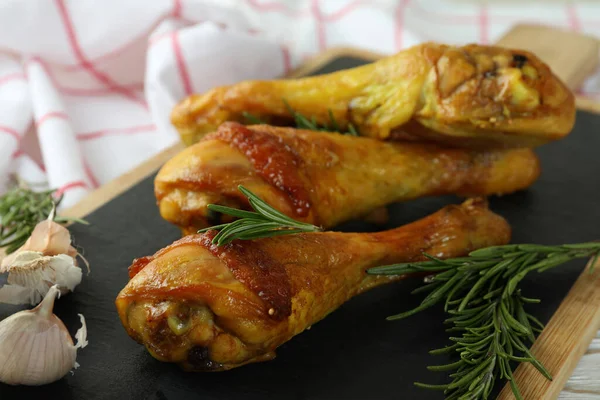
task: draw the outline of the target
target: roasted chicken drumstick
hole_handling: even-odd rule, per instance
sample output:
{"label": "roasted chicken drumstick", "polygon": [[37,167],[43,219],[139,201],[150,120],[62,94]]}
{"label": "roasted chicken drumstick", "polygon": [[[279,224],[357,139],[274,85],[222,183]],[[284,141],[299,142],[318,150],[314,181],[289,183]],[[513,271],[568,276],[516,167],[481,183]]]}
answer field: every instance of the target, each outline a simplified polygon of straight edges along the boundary
{"label": "roasted chicken drumstick", "polygon": [[187,145],[194,143],[226,121],[245,121],[243,113],[248,112],[271,124],[290,124],[293,120],[284,100],[296,111],[308,117],[315,117],[320,124],[330,123],[330,111],[341,128],[345,130],[351,122],[358,129],[361,135],[381,139],[425,140],[458,146],[495,147],[531,147],[564,137],[573,127],[575,116],[574,96],[540,59],[528,52],[489,46],[471,45],[459,47],[427,43],[406,50],[368,65],[325,75],[298,79],[263,81],[248,81],[214,89],[204,94],[193,95],[183,100],[172,112],[172,121]]}
{"label": "roasted chicken drumstick", "polygon": [[488,210],[484,200],[468,200],[461,205],[452,205],[409,225],[379,233],[342,233],[336,232],[308,233],[245,241],[236,241],[221,247],[210,244],[215,231],[187,236],[149,257],[137,259],[130,268],[130,281],[117,297],[116,304],[121,320],[129,335],[146,346],[150,353],[159,360],[177,363],[190,370],[205,371],[227,370],[247,363],[271,360],[275,355],[275,349],[327,315],[353,296],[399,278],[367,275],[365,269],[383,264],[423,260],[423,252],[442,258],[461,256],[475,249],[508,243],[511,230],[504,219]]}
{"label": "roasted chicken drumstick", "polygon": [[165,164],[155,179],[155,192],[163,218],[181,227],[185,233],[193,233],[198,229],[228,221],[208,209],[207,204],[217,204],[243,209],[249,209],[247,199],[237,189],[238,185],[243,185],[283,213],[295,219],[329,228],[348,220],[364,216],[375,209],[397,201],[404,201],[424,196],[451,194],[478,196],[509,193],[527,187],[533,183],[540,173],[538,159],[531,149],[518,149],[477,151],[465,149],[453,149],[417,143],[389,143],[367,138],[359,138],[330,133],[258,125],[246,127],[240,124],[230,122],[222,125],[217,132],[206,137],[199,143],[186,149]]}

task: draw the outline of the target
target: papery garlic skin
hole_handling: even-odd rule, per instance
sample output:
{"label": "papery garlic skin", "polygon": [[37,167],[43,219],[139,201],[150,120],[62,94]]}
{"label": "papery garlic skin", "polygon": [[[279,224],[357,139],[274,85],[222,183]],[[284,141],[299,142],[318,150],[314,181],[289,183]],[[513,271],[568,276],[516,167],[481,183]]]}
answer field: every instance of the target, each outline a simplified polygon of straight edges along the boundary
{"label": "papery garlic skin", "polygon": [[68,229],[60,224],[53,221],[54,214],[52,212],[48,219],[39,222],[35,227],[31,235],[23,245],[13,253],[3,258],[0,266],[4,269],[14,262],[19,253],[26,251],[30,251],[39,252],[46,256],[52,256],[62,254],[66,254],[74,258],[78,253],[76,249],[71,246],[71,237]]}
{"label": "papery garlic skin", "polygon": [[52,313],[53,303],[59,292],[58,287],[52,286],[39,306],[32,310],[21,311],[7,318],[0,322],[0,381],[12,385],[29,385],[33,386],[47,384],[60,379],[77,366],[76,359],[77,349],[87,346],[87,332],[83,316],[79,315],[83,326],[76,332],[77,344],[75,345],[65,326],[61,320]]}
{"label": "papery garlic skin", "polygon": [[57,285],[62,295],[71,291],[82,281],[82,269],[76,266],[74,258],[65,254],[61,254],[54,256],[45,256],[40,252],[24,250],[16,254],[11,264],[0,268],[0,273],[8,273],[7,283],[0,290],[0,302],[11,304],[27,304],[36,305],[46,296],[51,286]]}

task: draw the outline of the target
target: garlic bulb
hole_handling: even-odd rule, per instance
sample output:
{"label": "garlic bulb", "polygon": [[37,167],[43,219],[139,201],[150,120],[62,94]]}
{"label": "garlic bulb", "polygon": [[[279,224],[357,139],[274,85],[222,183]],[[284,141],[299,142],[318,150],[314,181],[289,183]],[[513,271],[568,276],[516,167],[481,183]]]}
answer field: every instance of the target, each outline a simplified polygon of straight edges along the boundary
{"label": "garlic bulb", "polygon": [[77,252],[71,245],[71,239],[69,231],[61,225],[53,221],[54,216],[52,212],[47,220],[38,223],[26,243],[14,253],[4,258],[0,266],[0,273],[8,273],[7,284],[0,288],[0,302],[12,304],[26,304],[37,305],[47,293],[50,287],[57,284],[62,294],[72,291],[81,282],[82,272],[76,261]]}
{"label": "garlic bulb", "polygon": [[52,286],[42,302],[35,309],[18,312],[0,322],[0,381],[12,385],[41,385],[50,383],[60,379],[73,369],[78,367],[76,360],[77,349],[87,346],[87,333],[84,316],[78,314],[83,325],[77,332],[75,336],[77,343],[75,344],[62,321],[52,312],[55,299],[60,292],[57,286]]}
{"label": "garlic bulb", "polygon": [[0,268],[1,273],[8,272],[7,284],[0,288],[0,302],[11,304],[28,304],[37,305],[53,285],[58,285],[61,295],[71,291],[82,281],[82,269],[74,265],[75,259],[65,254],[61,254],[54,256],[45,256],[40,252],[26,250],[18,253],[9,266]]}

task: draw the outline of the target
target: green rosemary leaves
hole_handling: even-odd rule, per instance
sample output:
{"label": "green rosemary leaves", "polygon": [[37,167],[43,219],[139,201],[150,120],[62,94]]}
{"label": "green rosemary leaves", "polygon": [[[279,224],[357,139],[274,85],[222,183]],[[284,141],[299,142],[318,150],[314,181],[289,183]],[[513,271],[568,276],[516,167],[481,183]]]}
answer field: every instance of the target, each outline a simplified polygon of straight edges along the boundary
{"label": "green rosemary leaves", "polygon": [[241,240],[249,240],[305,232],[316,232],[321,231],[321,228],[311,224],[296,221],[280,212],[275,209],[246,188],[240,185],[238,188],[248,199],[250,205],[254,212],[241,210],[213,204],[207,205],[210,210],[240,218],[230,223],[210,227],[197,231],[200,233],[210,230],[219,230],[219,232],[213,239],[212,243],[221,246],[229,243],[236,239]]}
{"label": "green rosemary leaves", "polygon": [[[300,129],[304,129],[317,131],[338,132],[345,135],[355,136],[359,136],[359,133],[352,123],[348,124],[347,131],[343,132],[340,126],[337,122],[331,110],[329,110],[329,123],[319,124],[314,117],[308,118],[302,114],[294,110],[285,99],[283,101],[285,106],[295,122],[295,128]],[[259,117],[247,112],[243,112],[242,114],[247,121],[252,124],[265,124],[266,122],[261,120]]]}
{"label": "green rosemary leaves", "polygon": [[426,277],[426,285],[415,290],[415,292],[429,292],[418,308],[387,318],[391,320],[403,319],[443,301],[445,310],[449,315],[445,322],[452,326],[447,330],[453,334],[449,339],[452,343],[449,347],[432,351],[431,354],[453,353],[461,357],[451,364],[428,367],[433,371],[454,371],[450,376],[452,382],[442,385],[415,384],[424,388],[444,390],[447,399],[485,399],[489,397],[496,379],[508,380],[517,400],[522,398],[514,381],[510,362],[529,362],[548,379],[552,379],[548,372],[528,349],[543,326],[537,319],[525,311],[525,303],[539,303],[539,299],[525,298],[517,287],[520,281],[530,272],[542,272],[576,258],[593,258],[592,265],[597,263],[600,252],[600,242],[552,246],[528,244],[489,247],[472,252],[466,257],[442,260],[429,256],[430,261],[390,265],[369,269],[368,274],[393,275],[419,272],[437,274]]}
{"label": "green rosemary leaves", "polygon": [[314,117],[309,119],[300,113],[291,108],[291,107],[284,99],[284,103],[288,111],[293,117],[296,124],[296,128],[301,129],[305,129],[319,131],[338,132],[346,135],[355,136],[359,136],[359,135],[355,127],[350,123],[346,132],[342,132],[341,128],[335,119],[331,110],[328,110],[329,120],[330,118],[329,124],[325,123],[319,125]]}

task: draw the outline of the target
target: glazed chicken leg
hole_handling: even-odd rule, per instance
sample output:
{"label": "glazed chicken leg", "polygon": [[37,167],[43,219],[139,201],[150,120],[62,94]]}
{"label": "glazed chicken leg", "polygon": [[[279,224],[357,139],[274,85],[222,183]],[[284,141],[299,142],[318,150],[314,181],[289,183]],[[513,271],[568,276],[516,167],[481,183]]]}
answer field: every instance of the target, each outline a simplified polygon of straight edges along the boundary
{"label": "glazed chicken leg", "polygon": [[406,50],[368,65],[325,75],[297,79],[265,81],[248,81],[214,89],[204,94],[196,94],[185,99],[173,110],[172,121],[187,145],[194,143],[226,121],[245,122],[243,112],[249,112],[272,125],[289,124],[293,121],[284,100],[296,111],[323,124],[330,124],[330,111],[343,130],[351,123],[357,128],[361,135],[381,139],[424,140],[459,146],[487,148],[492,147],[531,147],[564,137],[571,131],[575,117],[574,96],[540,59],[528,52],[489,46],[471,45],[459,47],[427,43]]}
{"label": "glazed chicken leg", "polygon": [[431,195],[454,194],[473,196],[510,193],[530,186],[539,175],[539,161],[531,149],[518,149],[479,151],[460,149],[441,148],[434,145],[411,143],[388,143],[366,138],[351,137],[337,134],[258,125],[248,127],[235,123],[224,123],[216,133],[208,136],[199,143],[186,149],[163,166],[155,180],[155,192],[163,218],[181,227],[185,233],[192,233],[201,228],[229,221],[205,207],[209,203],[249,210],[247,199],[236,188],[242,184],[277,209],[295,219],[329,228],[348,220],[365,216],[373,210],[391,203]]}
{"label": "glazed chicken leg", "polygon": [[510,228],[504,219],[488,210],[484,200],[469,200],[461,205],[448,206],[421,220],[393,230],[377,233],[348,233],[330,232],[289,235],[249,241],[236,241],[222,247],[210,244],[215,231],[188,236],[159,251],[154,256],[137,259],[130,268],[130,281],[117,297],[116,304],[121,320],[129,335],[146,346],[150,353],[159,360],[177,363],[190,370],[205,371],[227,370],[251,362],[265,361],[274,358],[276,348],[327,315],[353,296],[401,277],[373,276],[364,273],[367,268],[391,263],[423,260],[423,251],[441,258],[461,256],[477,248],[505,244],[509,241]]}

